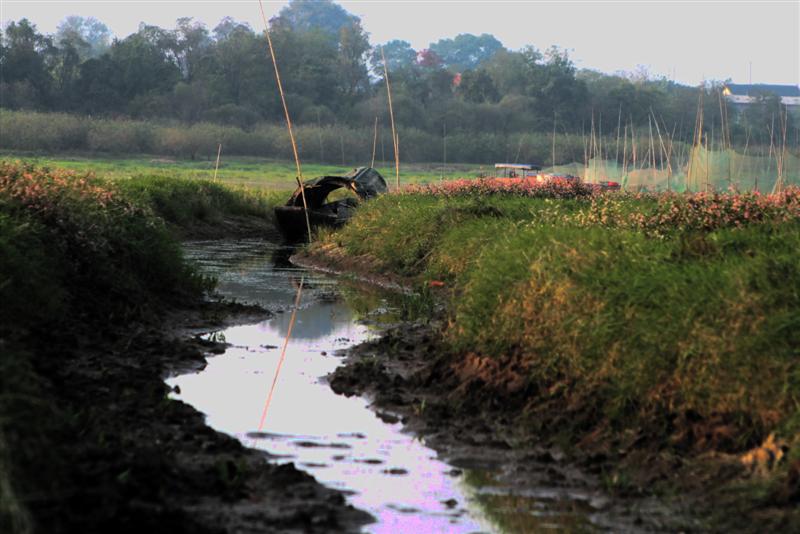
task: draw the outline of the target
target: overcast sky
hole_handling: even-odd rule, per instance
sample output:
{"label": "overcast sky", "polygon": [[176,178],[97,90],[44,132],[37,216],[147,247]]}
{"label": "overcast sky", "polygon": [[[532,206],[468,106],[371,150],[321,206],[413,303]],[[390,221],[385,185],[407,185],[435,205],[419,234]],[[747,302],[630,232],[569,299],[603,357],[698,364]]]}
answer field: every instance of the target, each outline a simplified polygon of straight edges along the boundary
{"label": "overcast sky", "polygon": [[[694,85],[705,79],[748,83],[752,64],[752,83],[800,84],[800,0],[571,0],[553,1],[531,0],[433,0],[351,0],[338,2],[348,11],[359,16],[374,45],[398,38],[409,41],[415,49],[422,49],[438,39],[464,33],[492,33],[508,48],[517,49],[529,44],[543,50],[553,44],[568,49],[577,66],[606,72],[635,71],[641,64],[653,75],[664,75],[680,82]],[[140,22],[171,28],[178,17],[189,16],[204,22],[212,29],[224,15],[247,22],[256,30],[262,29],[257,0],[77,0],[0,0],[0,18],[4,24],[27,16],[44,33],[53,33],[59,21],[70,15],[94,16],[102,21],[119,37],[135,32]],[[268,17],[274,15],[289,2],[268,0],[264,2]]]}

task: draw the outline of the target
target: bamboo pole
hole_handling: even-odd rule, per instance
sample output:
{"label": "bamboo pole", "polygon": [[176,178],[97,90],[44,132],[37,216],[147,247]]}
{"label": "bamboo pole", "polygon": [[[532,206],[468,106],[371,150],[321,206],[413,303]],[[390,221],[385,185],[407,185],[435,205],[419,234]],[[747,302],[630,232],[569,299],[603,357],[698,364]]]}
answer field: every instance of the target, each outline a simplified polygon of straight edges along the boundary
{"label": "bamboo pole", "polygon": [[303,181],[302,171],[296,142],[282,84],[275,54],[269,31],[269,26],[264,9],[262,0],[259,0],[259,6],[271,57],[273,63],[276,80],[284,111],[296,166],[297,174],[297,178],[300,188],[307,228],[309,243],[312,238],[310,222],[307,205]]}
{"label": "bamboo pole", "polygon": [[553,170],[556,164],[555,162],[556,160],[556,151],[555,147],[556,143],[556,112],[554,111],[553,131],[552,144],[552,164]]}
{"label": "bamboo pole", "polygon": [[[661,170],[664,171],[664,155],[667,150],[661,134],[660,129],[659,123],[651,107],[650,112],[654,120],[659,141],[660,150]],[[669,158],[667,155],[667,179],[668,191],[670,188],[670,165]],[[665,130],[665,134],[667,133]]]}
{"label": "bamboo pole", "polygon": [[399,138],[396,129],[393,111],[393,107],[388,69],[384,53],[383,47],[381,47],[381,54],[383,62],[389,108],[392,131],[392,136],[394,148],[396,177],[396,188],[399,188],[400,184],[399,177]]}
{"label": "bamboo pole", "polygon": [[618,123],[616,135],[615,158],[615,163],[618,163],[619,159],[619,146],[621,126],[621,102],[619,105],[618,119]]}
{"label": "bamboo pole", "polygon": [[443,182],[444,180],[444,175],[447,158],[446,147],[447,149],[446,142],[446,121],[443,121],[443,162],[441,172],[441,176],[440,181]]}
{"label": "bamboo pole", "polygon": [[318,128],[318,138],[320,149],[320,163],[324,163],[325,159],[324,158],[324,146],[322,134],[321,116],[318,108],[317,110]]}
{"label": "bamboo pole", "polygon": [[374,168],[376,152],[377,140],[377,132],[378,118],[376,114],[374,124],[373,143],[372,152],[371,167]]}
{"label": "bamboo pole", "polygon": [[525,136],[525,134],[524,134],[520,136],[520,139],[518,145],[518,150],[517,150],[514,162],[515,164],[518,163],[519,157],[521,153],[521,150],[522,146]]}
{"label": "bamboo pole", "polygon": [[634,125],[631,116],[631,123],[630,121],[631,131],[632,157],[632,162],[633,170],[635,171],[637,170],[636,166],[637,154],[637,143],[636,141]]}
{"label": "bamboo pole", "polygon": [[628,176],[627,175],[627,132],[628,126],[626,122],[624,129],[624,133],[623,138],[624,138],[623,147],[623,158],[622,162],[623,166],[622,172],[624,177]]}
{"label": "bamboo pole", "polygon": [[780,115],[781,125],[782,141],[780,151],[776,149],[777,171],[777,178],[772,191],[773,194],[781,192],[783,187],[783,169],[785,160],[788,114],[788,108],[785,109],[785,115]]}
{"label": "bamboo pole", "polygon": [[213,181],[216,182],[217,180],[217,176],[220,159],[222,144],[220,143],[218,147],[218,151],[216,160],[214,173],[213,177]]}

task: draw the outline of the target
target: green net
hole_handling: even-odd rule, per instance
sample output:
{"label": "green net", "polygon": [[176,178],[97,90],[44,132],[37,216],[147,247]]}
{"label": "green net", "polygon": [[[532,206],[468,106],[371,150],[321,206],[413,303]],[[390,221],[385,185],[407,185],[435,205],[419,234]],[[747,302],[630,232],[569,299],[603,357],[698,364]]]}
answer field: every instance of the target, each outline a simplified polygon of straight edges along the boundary
{"label": "green net", "polygon": [[770,192],[778,186],[800,185],[800,157],[787,152],[783,157],[782,167],[779,173],[779,159],[776,154],[772,156],[750,155],[737,152],[731,149],[720,151],[707,151],[701,147],[680,158],[673,158],[670,162],[657,160],[655,167],[628,164],[624,166],[616,161],[597,158],[589,160],[587,164],[574,163],[547,168],[543,172],[551,174],[569,174],[581,177],[587,183],[597,183],[603,181],[617,181],[627,190],[661,191],[665,190],[686,191],[724,190],[731,189]]}

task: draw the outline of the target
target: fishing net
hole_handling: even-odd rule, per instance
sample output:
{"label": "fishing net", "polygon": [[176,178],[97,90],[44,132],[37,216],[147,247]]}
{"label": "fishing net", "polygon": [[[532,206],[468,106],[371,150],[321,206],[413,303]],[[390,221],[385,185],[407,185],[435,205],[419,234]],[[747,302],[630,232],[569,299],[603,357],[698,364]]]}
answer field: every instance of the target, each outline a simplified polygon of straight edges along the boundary
{"label": "fishing net", "polygon": [[783,157],[782,172],[779,173],[777,155],[770,156],[754,155],[737,152],[731,149],[720,151],[708,151],[698,148],[680,158],[674,156],[669,163],[657,157],[655,166],[638,163],[635,167],[630,163],[624,166],[617,161],[597,158],[589,160],[586,164],[574,163],[546,168],[543,172],[553,174],[569,174],[581,177],[585,182],[596,183],[603,181],[617,181],[627,190],[659,191],[663,190],[684,191],[725,190],[733,188],[740,191],[756,189],[767,193],[774,189],[780,174],[782,186],[800,185],[800,156],[787,152]]}

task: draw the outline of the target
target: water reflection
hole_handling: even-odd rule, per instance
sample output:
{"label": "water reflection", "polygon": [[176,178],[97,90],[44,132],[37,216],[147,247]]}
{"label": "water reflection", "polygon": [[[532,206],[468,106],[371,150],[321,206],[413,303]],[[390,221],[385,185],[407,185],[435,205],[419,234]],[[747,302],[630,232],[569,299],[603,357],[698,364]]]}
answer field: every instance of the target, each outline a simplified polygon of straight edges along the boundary
{"label": "water reflection", "polygon": [[[436,453],[419,440],[401,431],[401,423],[387,424],[370,411],[366,399],[337,396],[321,378],[333,371],[341,362],[333,353],[374,335],[366,325],[356,321],[350,308],[335,296],[333,280],[294,268],[275,268],[273,263],[276,247],[266,243],[189,243],[186,255],[199,261],[205,270],[218,276],[220,291],[227,296],[285,310],[272,319],[257,324],[229,327],[222,333],[231,346],[224,355],[210,359],[205,371],[169,379],[170,385],[180,385],[180,398],[206,413],[209,425],[276,456],[279,462],[292,461],[325,484],[348,491],[350,503],[373,514],[377,521],[366,529],[371,532],[479,532],[489,526],[470,507],[450,466],[438,459]],[[304,273],[302,300],[282,364],[279,352],[290,326],[293,302]],[[268,414],[260,425],[271,384],[280,364],[280,377],[269,402]],[[376,308],[387,314],[391,306],[384,300]]]}
{"label": "water reflection", "polygon": [[[423,296],[397,301],[397,295],[340,284],[330,278],[293,267],[288,261],[291,250],[262,241],[224,242],[193,242],[186,246],[187,256],[199,263],[204,270],[219,277],[219,291],[230,298],[257,303],[282,313],[257,324],[235,326],[208,335],[221,337],[231,345],[224,355],[211,358],[203,371],[170,379],[170,385],[180,385],[180,398],[205,413],[210,426],[237,437],[247,445],[268,451],[279,462],[293,462],[323,483],[347,492],[349,503],[371,513],[377,520],[365,529],[375,533],[488,532],[592,531],[602,524],[594,514],[601,506],[593,496],[541,485],[538,477],[504,477],[495,460],[490,466],[468,461],[469,469],[453,469],[419,439],[402,432],[402,425],[379,419],[364,398],[336,396],[323,379],[341,363],[335,352],[366,340],[375,335],[367,324],[394,322],[425,311],[431,302]],[[296,308],[296,317],[283,359],[281,353]],[[632,530],[610,526],[613,531]]]}

